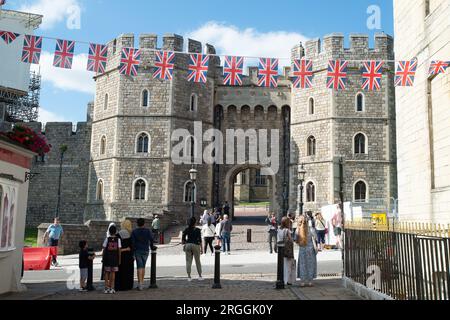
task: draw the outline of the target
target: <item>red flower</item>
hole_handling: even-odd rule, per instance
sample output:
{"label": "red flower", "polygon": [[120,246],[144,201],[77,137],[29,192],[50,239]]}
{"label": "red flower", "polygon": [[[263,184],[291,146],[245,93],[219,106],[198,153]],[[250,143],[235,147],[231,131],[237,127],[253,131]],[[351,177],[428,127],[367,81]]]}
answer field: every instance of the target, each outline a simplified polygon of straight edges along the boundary
{"label": "red flower", "polygon": [[0,133],[0,135],[4,136],[22,145],[26,148],[32,151],[41,155],[48,153],[51,149],[51,145],[49,145],[45,137],[41,134],[36,133],[31,129],[27,127],[20,125],[15,125],[12,131],[5,133]]}

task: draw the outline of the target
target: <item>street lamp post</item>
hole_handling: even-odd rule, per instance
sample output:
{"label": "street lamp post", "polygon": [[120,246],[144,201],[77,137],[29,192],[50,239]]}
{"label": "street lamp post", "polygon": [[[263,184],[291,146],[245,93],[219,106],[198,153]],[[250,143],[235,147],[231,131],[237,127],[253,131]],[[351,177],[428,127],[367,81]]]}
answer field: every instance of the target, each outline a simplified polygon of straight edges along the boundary
{"label": "street lamp post", "polygon": [[61,193],[62,173],[62,166],[64,158],[64,155],[68,148],[67,145],[62,145],[60,148],[60,159],[59,176],[57,201],[57,205],[55,214],[55,218],[58,217],[59,217],[61,200]]}
{"label": "street lamp post", "polygon": [[198,171],[196,169],[192,168],[189,172],[190,176],[190,180],[192,188],[191,189],[191,218],[193,218],[195,214],[195,184],[197,176]]}
{"label": "street lamp post", "polygon": [[298,170],[298,175],[300,182],[300,196],[299,211],[300,215],[303,215],[303,204],[304,206],[303,199],[303,194],[304,186],[303,186],[305,179],[306,171],[304,167],[304,164],[302,163],[300,168]]}

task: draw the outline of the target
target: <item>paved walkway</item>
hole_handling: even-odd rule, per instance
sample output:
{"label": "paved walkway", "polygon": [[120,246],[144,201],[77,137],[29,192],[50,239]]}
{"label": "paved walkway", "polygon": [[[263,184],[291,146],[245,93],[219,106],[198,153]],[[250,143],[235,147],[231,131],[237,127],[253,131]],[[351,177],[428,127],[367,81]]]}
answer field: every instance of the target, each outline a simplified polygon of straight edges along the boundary
{"label": "paved walkway", "polygon": [[27,285],[29,291],[1,296],[0,300],[120,300],[217,300],[224,301],[247,300],[260,300],[264,301],[275,300],[359,300],[361,299],[342,287],[342,279],[328,279],[316,280],[314,288],[301,288],[297,285],[287,287],[283,290],[275,290],[276,275],[258,275],[224,275],[221,282],[223,289],[212,290],[213,278],[206,278],[203,282],[195,279],[191,282],[187,282],[185,278],[163,278],[157,280],[158,288],[141,291],[134,290],[126,292],[119,292],[114,295],[106,295],[101,291],[104,287],[102,283],[95,284],[98,290],[94,292],[80,293],[76,290],[68,290],[65,283],[39,284],[33,284]]}

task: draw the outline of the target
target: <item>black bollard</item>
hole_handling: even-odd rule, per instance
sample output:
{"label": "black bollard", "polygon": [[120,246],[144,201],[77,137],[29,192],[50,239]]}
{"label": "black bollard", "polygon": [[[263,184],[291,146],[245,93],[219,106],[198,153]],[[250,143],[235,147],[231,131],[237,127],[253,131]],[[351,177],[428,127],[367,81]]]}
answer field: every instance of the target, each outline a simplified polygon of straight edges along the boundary
{"label": "black bollard", "polygon": [[214,283],[212,287],[212,289],[221,289],[220,276],[220,262],[221,246],[217,245],[213,248],[215,248],[215,264],[214,279]]}
{"label": "black bollard", "polygon": [[252,242],[252,231],[251,229],[247,229],[247,242],[250,243]]}
{"label": "black bollard", "polygon": [[158,288],[157,284],[156,283],[156,260],[157,248],[156,246],[152,248],[151,253],[151,276],[149,289],[154,289]]}
{"label": "black bollard", "polygon": [[281,289],[285,289],[284,278],[284,246],[278,246],[278,252],[277,277],[276,288],[277,290]]}

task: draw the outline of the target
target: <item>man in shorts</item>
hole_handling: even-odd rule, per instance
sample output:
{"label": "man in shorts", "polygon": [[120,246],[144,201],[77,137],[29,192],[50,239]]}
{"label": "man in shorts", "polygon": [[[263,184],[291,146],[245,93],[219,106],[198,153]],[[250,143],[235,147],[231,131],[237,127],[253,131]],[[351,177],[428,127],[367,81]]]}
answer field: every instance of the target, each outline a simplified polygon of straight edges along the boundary
{"label": "man in shorts", "polygon": [[137,220],[137,228],[133,231],[131,236],[137,268],[138,284],[137,290],[143,291],[144,280],[145,274],[145,267],[149,254],[149,249],[154,247],[154,241],[152,232],[149,229],[145,228],[145,220],[141,218]]}

